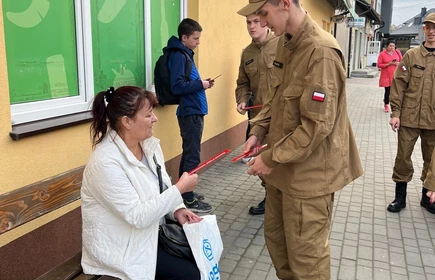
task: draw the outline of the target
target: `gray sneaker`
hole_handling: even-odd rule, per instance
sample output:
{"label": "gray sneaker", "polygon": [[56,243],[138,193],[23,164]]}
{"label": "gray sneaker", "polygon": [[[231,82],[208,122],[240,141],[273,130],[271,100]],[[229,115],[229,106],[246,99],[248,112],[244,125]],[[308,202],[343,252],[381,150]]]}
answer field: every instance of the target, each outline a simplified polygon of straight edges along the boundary
{"label": "gray sneaker", "polygon": [[192,192],[194,193],[195,200],[196,199],[200,201],[203,201],[205,199],[204,195],[196,192]]}
{"label": "gray sneaker", "polygon": [[192,202],[187,202],[189,201],[184,200],[184,203],[187,209],[195,213],[208,213],[212,211],[212,206],[209,204],[205,202],[199,200],[195,198]]}

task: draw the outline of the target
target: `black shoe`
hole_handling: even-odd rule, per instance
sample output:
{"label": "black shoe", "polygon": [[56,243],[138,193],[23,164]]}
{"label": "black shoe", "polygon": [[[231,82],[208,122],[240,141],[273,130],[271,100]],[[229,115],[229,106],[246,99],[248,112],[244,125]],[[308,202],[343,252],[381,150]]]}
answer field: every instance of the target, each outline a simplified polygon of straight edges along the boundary
{"label": "black shoe", "polygon": [[390,212],[399,212],[404,208],[406,207],[406,203],[405,200],[399,199],[395,199],[392,203],[388,205],[387,210]]}
{"label": "black shoe", "polygon": [[264,200],[260,202],[257,207],[251,206],[249,209],[249,213],[252,215],[260,215],[265,213],[265,199],[262,199]]}
{"label": "black shoe", "polygon": [[193,192],[194,196],[197,200],[202,201],[205,199],[204,195],[196,192]]}
{"label": "black shoe", "polygon": [[390,212],[399,212],[404,208],[406,207],[407,186],[407,182],[396,182],[395,193],[395,198],[393,202],[388,205],[387,210]]}
{"label": "black shoe", "polygon": [[212,206],[209,204],[205,202],[199,200],[195,198],[192,202],[187,202],[189,201],[184,200],[184,203],[187,209],[195,213],[208,213],[212,211]]}
{"label": "black shoe", "polygon": [[428,197],[424,194],[422,197],[420,204],[423,207],[429,212],[433,214],[435,214],[435,203],[430,203],[430,198]]}

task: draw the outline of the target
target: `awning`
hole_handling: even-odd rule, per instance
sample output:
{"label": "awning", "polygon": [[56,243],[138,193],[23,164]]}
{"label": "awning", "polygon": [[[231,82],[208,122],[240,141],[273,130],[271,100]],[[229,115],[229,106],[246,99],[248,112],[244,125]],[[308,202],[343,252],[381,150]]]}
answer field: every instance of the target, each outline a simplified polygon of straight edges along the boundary
{"label": "awning", "polygon": [[378,25],[382,24],[382,20],[379,14],[374,10],[370,4],[363,0],[356,0],[355,10],[357,14],[361,17],[365,17],[371,20],[373,25]]}
{"label": "awning", "polygon": [[357,18],[358,16],[358,15],[355,11],[355,0],[341,0],[344,4],[349,12],[353,18]]}

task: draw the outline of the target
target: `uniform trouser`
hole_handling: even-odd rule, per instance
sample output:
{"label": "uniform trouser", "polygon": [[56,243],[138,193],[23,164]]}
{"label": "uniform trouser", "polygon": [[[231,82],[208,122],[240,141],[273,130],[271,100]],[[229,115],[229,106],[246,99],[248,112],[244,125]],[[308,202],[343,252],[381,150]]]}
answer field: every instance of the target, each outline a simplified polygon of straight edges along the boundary
{"label": "uniform trouser", "polygon": [[266,244],[274,266],[276,270],[278,278],[287,280],[312,279],[319,280],[330,279],[330,255],[329,236],[334,194],[308,198],[298,198],[282,192],[273,186],[267,183],[266,187],[267,195],[265,217],[265,236]]}
{"label": "uniform trouser", "polygon": [[[203,131],[204,123],[204,115],[189,115],[183,117],[179,115],[178,120],[182,142],[182,155],[179,168],[179,177],[181,177],[184,172],[188,172],[192,170],[198,166],[200,162],[201,139]],[[194,200],[194,196],[193,192],[187,192],[182,195],[184,199],[190,202]]]}
{"label": "uniform trouser", "polygon": [[423,161],[424,161],[422,173],[420,178],[423,183],[426,178],[430,165],[432,153],[435,145],[435,130],[429,130],[412,128],[401,126],[398,131],[398,146],[392,178],[394,182],[410,182],[413,176],[414,170],[411,158],[412,153],[416,142],[419,136],[421,139],[421,146]]}

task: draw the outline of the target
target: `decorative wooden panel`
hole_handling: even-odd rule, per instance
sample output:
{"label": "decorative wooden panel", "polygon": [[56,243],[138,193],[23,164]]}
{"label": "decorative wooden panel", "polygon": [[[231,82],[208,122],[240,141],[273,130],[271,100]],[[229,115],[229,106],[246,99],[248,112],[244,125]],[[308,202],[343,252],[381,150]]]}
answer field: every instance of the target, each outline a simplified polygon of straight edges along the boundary
{"label": "decorative wooden panel", "polygon": [[43,215],[68,204],[80,198],[80,190],[84,166],[82,166],[51,178],[26,186],[8,193],[0,195],[0,234],[10,230]]}

